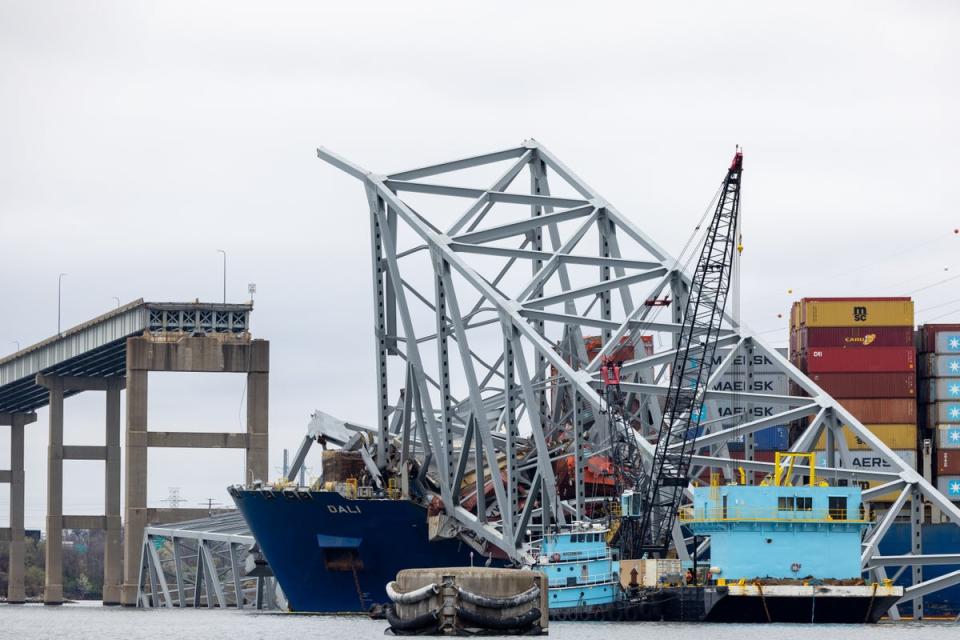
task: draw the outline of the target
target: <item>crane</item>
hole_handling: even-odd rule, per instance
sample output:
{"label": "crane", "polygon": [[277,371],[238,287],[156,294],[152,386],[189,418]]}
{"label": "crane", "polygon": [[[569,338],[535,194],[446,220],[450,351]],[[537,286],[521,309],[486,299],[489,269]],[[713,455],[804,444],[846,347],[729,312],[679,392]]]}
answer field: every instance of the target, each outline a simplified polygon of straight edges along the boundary
{"label": "crane", "polygon": [[[621,550],[624,558],[664,557],[668,550],[678,509],[689,480],[688,475],[694,450],[693,443],[703,419],[703,408],[730,286],[735,251],[739,251],[738,226],[743,156],[739,146],[724,178],[713,216],[705,234],[696,269],[692,277],[684,315],[678,335],[668,391],[652,459],[642,462],[621,460],[624,476],[635,486],[624,492],[628,508],[623,512],[619,532]],[[611,425],[617,422],[620,413],[610,410]],[[612,430],[620,435],[630,427],[621,425]],[[614,392],[607,397],[618,397]]]}

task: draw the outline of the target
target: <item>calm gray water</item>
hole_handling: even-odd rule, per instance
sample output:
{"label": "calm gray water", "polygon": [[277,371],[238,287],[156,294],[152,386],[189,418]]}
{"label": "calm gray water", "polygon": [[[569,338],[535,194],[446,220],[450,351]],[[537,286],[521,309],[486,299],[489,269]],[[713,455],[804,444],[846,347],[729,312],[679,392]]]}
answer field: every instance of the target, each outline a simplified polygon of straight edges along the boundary
{"label": "calm gray water", "polygon": [[[151,611],[101,607],[97,602],[51,608],[40,605],[11,606],[0,604],[0,639],[89,640],[189,639],[214,640],[359,640],[365,638],[382,638],[386,623],[359,617],[329,617],[236,611],[156,610]],[[549,637],[562,640],[794,640],[805,637],[814,640],[947,640],[960,637],[960,624],[944,623],[885,623],[871,626],[737,625],[690,625],[659,623],[574,623],[551,623]]]}

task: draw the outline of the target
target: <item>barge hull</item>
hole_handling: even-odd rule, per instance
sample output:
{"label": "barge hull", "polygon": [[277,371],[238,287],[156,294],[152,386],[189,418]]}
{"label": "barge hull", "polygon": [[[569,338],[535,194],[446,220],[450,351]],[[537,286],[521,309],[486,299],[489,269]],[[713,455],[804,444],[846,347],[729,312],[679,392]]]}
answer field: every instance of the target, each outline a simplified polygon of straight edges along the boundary
{"label": "barge hull", "polygon": [[897,600],[898,596],[882,596],[872,599],[868,596],[850,597],[826,596],[814,597],[782,596],[768,596],[762,599],[755,596],[728,596],[719,599],[705,617],[706,622],[754,623],[807,623],[860,624],[877,622]]}

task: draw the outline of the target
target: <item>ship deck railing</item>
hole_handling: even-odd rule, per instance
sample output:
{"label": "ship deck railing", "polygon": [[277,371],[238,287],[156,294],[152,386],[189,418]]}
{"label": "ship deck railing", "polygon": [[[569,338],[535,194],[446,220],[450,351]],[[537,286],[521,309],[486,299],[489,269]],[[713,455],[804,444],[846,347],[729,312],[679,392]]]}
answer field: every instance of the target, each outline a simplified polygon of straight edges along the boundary
{"label": "ship deck railing", "polygon": [[854,524],[870,524],[869,520],[858,518],[850,518],[846,510],[815,509],[809,510],[781,510],[776,507],[743,507],[736,506],[724,508],[722,507],[697,509],[685,508],[679,511],[680,522],[689,523],[761,522],[786,523]]}
{"label": "ship deck railing", "polygon": [[[543,563],[557,564],[595,560],[612,560],[612,555],[608,547],[592,552],[565,550],[566,551],[553,550],[549,552],[540,552],[541,557],[546,557],[548,560]],[[560,560],[549,560],[549,558],[555,554],[560,556]]]}
{"label": "ship deck railing", "polygon": [[568,583],[566,576],[562,580],[548,579],[548,587],[552,589],[579,588],[593,586],[601,586],[607,584],[615,583],[618,579],[618,574],[612,573],[590,574],[585,580],[580,575],[576,576],[576,583]]}

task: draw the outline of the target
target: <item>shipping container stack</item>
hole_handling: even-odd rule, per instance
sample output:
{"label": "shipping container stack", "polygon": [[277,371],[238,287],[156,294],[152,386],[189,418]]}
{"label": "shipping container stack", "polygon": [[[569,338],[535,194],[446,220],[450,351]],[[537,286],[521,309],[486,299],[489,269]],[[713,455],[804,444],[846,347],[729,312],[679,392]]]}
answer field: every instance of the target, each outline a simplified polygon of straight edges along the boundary
{"label": "shipping container stack", "polygon": [[[791,361],[812,380],[839,402],[877,437],[912,467],[917,468],[918,428],[916,370],[916,351],[913,338],[914,308],[910,297],[890,298],[806,298],[794,303],[791,312]],[[847,444],[855,467],[881,470],[890,466],[880,457],[870,452],[867,444],[845,429]],[[825,435],[817,443],[817,451],[825,450]],[[878,502],[893,501],[896,493],[881,497]],[[825,454],[819,462],[825,463]]]}
{"label": "shipping container stack", "polygon": [[927,324],[920,327],[917,333],[919,354],[920,417],[923,437],[933,441],[933,453],[931,476],[940,492],[955,502],[960,502],[960,324]]}
{"label": "shipping container stack", "polygon": [[[763,393],[781,395],[787,395],[788,381],[786,374],[778,370],[769,358],[759,353],[742,353],[737,355],[731,365],[714,385],[713,389],[735,393]],[[749,404],[734,396],[728,401],[708,402],[704,416],[705,420],[723,419],[722,426],[725,430],[747,422],[771,416],[784,409],[780,406],[754,403]],[[776,451],[786,451],[789,447],[789,427],[785,424],[771,427],[753,433],[753,444],[752,460],[773,463]],[[744,459],[750,438],[738,435],[735,440],[728,443],[730,458]],[[726,349],[719,349],[714,357],[714,367],[719,366],[730,352]],[[766,474],[758,472],[754,475],[754,482],[760,482]],[[777,349],[785,358],[788,354],[787,349]]]}

